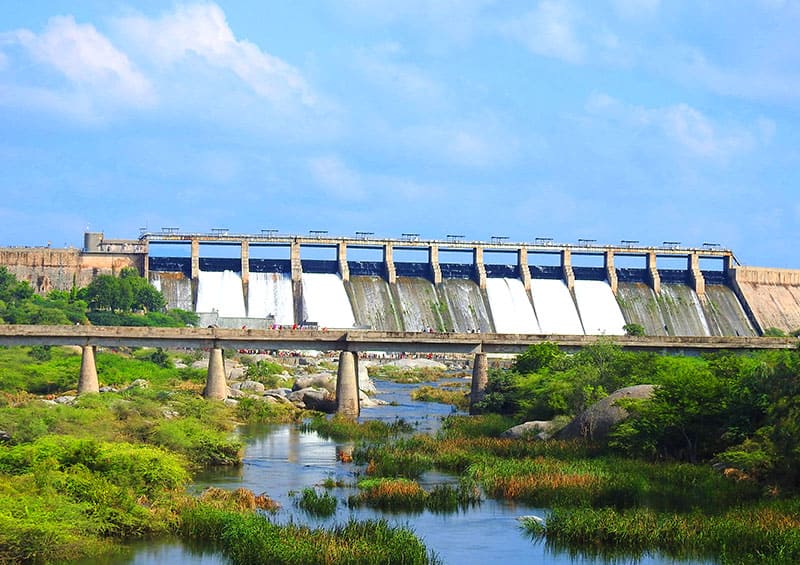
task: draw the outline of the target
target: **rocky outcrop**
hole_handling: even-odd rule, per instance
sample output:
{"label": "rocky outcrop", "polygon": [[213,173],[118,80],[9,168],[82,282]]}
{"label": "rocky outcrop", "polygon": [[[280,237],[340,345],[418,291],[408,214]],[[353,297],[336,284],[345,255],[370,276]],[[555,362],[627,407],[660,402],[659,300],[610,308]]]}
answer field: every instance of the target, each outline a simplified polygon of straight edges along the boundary
{"label": "rocky outcrop", "polygon": [[603,399],[595,403],[573,419],[570,423],[558,432],[555,437],[559,439],[580,439],[599,440],[605,438],[612,427],[628,417],[628,412],[617,403],[622,399],[650,399],[655,389],[655,385],[637,385],[620,389]]}
{"label": "rocky outcrop", "polygon": [[501,437],[508,438],[531,438],[541,440],[545,440],[550,439],[557,430],[560,425],[555,421],[530,421],[513,427],[501,434]]}

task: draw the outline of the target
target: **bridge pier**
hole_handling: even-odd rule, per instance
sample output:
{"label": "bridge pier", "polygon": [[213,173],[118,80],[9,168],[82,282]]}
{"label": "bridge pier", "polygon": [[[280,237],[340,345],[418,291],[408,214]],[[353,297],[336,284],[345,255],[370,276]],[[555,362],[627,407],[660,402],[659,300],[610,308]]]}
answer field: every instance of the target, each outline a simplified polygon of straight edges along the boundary
{"label": "bridge pier", "polygon": [[488,361],[486,353],[476,353],[474,358],[470,397],[470,406],[469,413],[473,414],[477,413],[473,406],[485,397],[485,391],[488,380]]}
{"label": "bridge pier", "polygon": [[84,345],[82,348],[82,357],[80,373],[77,391],[78,394],[95,393],[99,393],[99,384],[95,360],[94,347],[90,345]]}
{"label": "bridge pier", "polygon": [[203,394],[205,398],[209,399],[224,400],[227,396],[227,386],[222,348],[214,347],[209,351],[209,361],[206,384]]}
{"label": "bridge pier", "polygon": [[337,376],[336,392],[337,414],[355,418],[359,416],[360,410],[357,368],[357,358],[355,353],[347,351],[340,352]]}

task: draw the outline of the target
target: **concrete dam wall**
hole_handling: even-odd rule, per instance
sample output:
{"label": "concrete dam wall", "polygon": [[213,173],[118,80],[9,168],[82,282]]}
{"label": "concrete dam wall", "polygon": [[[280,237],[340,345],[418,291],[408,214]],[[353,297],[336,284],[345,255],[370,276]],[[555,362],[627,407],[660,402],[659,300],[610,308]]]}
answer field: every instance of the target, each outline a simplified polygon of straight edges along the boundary
{"label": "concrete dam wall", "polygon": [[[0,248],[0,263],[19,279],[29,281],[37,293],[83,286],[102,273],[115,275],[128,266],[136,269],[164,294],[169,306],[213,315],[224,323],[226,319],[259,328],[268,322],[286,325],[313,322],[328,328],[359,327],[390,331],[423,331],[611,335],[620,335],[626,322],[643,326],[647,335],[682,336],[756,336],[772,326],[788,332],[800,328],[800,271],[737,266],[729,250],[707,248],[580,246],[533,243],[507,244],[502,242],[420,241],[415,237],[393,240],[262,235],[185,234],[143,234],[139,240],[106,240],[102,234],[85,234],[85,249]],[[223,258],[201,254],[202,246],[240,247],[239,256]],[[300,255],[311,247],[333,251],[333,258],[311,259]],[[183,246],[182,253],[151,254],[153,244]],[[379,257],[356,261],[348,259],[348,249],[375,252]],[[440,255],[466,254],[467,262],[440,262]],[[262,249],[283,249],[282,258],[257,256]],[[397,260],[405,252],[423,253],[422,260]],[[619,264],[639,261],[637,268],[614,266]]]}

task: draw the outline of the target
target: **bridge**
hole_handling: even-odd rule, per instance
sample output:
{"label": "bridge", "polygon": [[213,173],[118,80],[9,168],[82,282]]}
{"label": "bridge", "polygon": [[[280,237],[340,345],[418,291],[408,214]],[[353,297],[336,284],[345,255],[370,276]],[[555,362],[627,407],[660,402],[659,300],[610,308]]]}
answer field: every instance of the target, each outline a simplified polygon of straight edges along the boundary
{"label": "bridge", "polygon": [[[579,335],[398,332],[340,329],[331,330],[279,329],[274,330],[183,327],[179,328],[163,328],[82,326],[0,325],[0,345],[72,345],[82,347],[82,361],[77,394],[98,392],[99,384],[94,356],[95,347],[121,347],[202,348],[210,351],[207,379],[204,394],[205,398],[224,399],[228,394],[222,353],[223,349],[292,350],[340,351],[337,385],[338,412],[358,416],[357,362],[359,353],[375,351],[417,353],[453,353],[474,355],[471,395],[471,404],[482,398],[487,380],[488,354],[517,354],[536,343],[553,342],[568,350],[576,350],[609,338],[603,336]],[[679,354],[693,354],[726,350],[738,351],[798,348],[798,338],[730,337],[614,336],[613,342],[624,349]]]}

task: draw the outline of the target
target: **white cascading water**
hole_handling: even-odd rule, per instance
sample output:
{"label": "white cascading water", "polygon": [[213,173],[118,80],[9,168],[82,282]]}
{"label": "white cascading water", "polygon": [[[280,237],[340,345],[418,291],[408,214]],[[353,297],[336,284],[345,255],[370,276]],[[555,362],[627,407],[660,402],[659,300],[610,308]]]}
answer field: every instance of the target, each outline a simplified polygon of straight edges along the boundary
{"label": "white cascading water", "polygon": [[220,272],[211,271],[206,272],[200,270],[198,284],[197,312],[208,312],[217,311],[220,317],[227,317],[244,318],[246,314],[241,277],[240,273],[228,270]]}
{"label": "white cascading water", "polygon": [[292,283],[289,275],[280,273],[269,273],[251,272],[248,287],[248,317],[255,318],[265,318],[270,315],[274,316],[275,323],[282,325],[292,325],[294,321],[294,309]]}
{"label": "white cascading water", "polygon": [[576,280],[574,288],[575,296],[584,330],[587,335],[623,335],[625,322],[623,314],[608,282],[591,280]]}
{"label": "white cascading water", "polygon": [[487,278],[486,285],[490,308],[495,327],[496,333],[512,333],[531,334],[540,333],[540,328],[526,291],[521,280],[512,278]]}
{"label": "white cascading water", "polygon": [[574,302],[567,286],[563,281],[555,279],[531,279],[531,293],[540,328],[542,333],[577,335],[583,335],[584,331]]}
{"label": "white cascading water", "polygon": [[355,320],[351,305],[343,284],[342,280],[338,274],[310,273],[304,273],[302,276],[304,321],[317,323],[319,327],[336,328],[352,328],[355,324]]}

